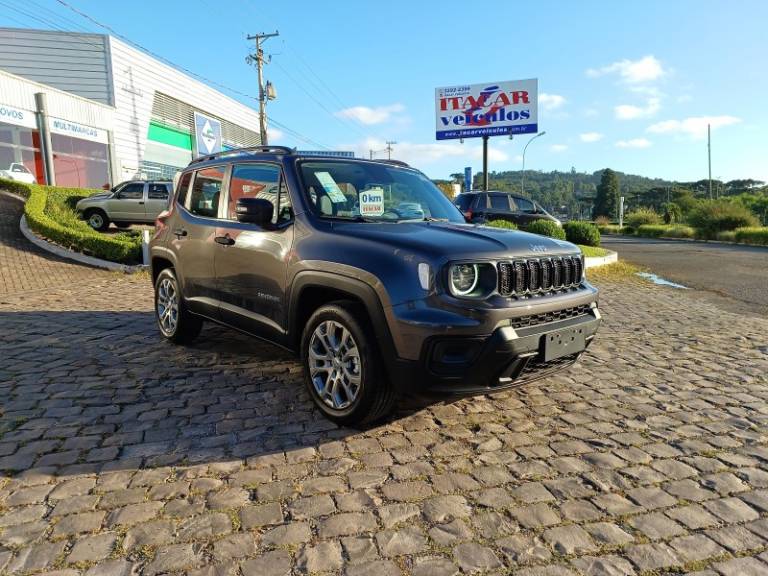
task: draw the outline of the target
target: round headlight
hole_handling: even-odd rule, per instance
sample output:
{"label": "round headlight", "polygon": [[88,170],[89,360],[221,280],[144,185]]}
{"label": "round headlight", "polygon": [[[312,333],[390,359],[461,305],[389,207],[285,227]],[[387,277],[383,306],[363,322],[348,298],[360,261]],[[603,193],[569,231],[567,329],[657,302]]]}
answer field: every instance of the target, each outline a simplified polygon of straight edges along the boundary
{"label": "round headlight", "polygon": [[450,274],[451,289],[454,295],[463,296],[470,294],[477,286],[479,276],[477,264],[459,264],[451,267]]}

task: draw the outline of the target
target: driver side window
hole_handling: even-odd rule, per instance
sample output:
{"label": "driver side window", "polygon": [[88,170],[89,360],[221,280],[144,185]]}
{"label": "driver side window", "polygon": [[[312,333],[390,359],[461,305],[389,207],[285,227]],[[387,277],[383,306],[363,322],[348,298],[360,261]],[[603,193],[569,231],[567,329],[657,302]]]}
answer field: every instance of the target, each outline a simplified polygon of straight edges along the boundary
{"label": "driver side window", "polygon": [[229,202],[227,209],[228,219],[237,220],[236,206],[239,199],[248,197],[266,199],[273,205],[273,211],[272,224],[279,224],[287,222],[293,219],[293,212],[289,195],[285,186],[280,167],[275,165],[250,163],[234,165],[230,181]]}
{"label": "driver side window", "polygon": [[144,183],[132,183],[124,186],[118,193],[117,198],[123,200],[142,200],[144,192]]}

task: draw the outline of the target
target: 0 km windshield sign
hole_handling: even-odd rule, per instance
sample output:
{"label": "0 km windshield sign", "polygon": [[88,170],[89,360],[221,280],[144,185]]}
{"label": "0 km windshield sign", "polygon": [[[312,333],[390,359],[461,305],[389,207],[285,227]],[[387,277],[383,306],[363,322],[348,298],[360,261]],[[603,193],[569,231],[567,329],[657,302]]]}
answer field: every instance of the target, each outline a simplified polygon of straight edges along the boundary
{"label": "0 km windshield sign", "polygon": [[436,88],[436,136],[438,140],[525,133],[534,133],[538,132],[537,109],[537,79],[522,80]]}

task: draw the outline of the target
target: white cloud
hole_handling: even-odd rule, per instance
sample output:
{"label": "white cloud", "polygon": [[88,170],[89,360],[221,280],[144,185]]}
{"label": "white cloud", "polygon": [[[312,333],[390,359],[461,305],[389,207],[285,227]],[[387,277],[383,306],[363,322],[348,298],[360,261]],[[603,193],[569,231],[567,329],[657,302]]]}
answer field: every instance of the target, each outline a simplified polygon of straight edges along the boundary
{"label": "white cloud", "polygon": [[595,132],[589,132],[580,134],[580,138],[582,142],[592,143],[600,140],[605,136],[601,133]]}
{"label": "white cloud", "polygon": [[648,127],[647,131],[653,133],[665,133],[686,135],[694,139],[702,139],[707,137],[707,126],[710,125],[712,129],[735,124],[742,122],[741,118],[727,115],[720,116],[689,117],[682,120],[669,120],[656,123]]}
{"label": "white cloud", "polygon": [[615,146],[619,148],[647,148],[652,146],[652,142],[647,139],[643,138],[634,138],[636,139],[624,140],[620,140],[615,143]]}
{"label": "white cloud", "polygon": [[693,100],[693,97],[689,94],[682,94],[675,99],[679,103],[685,103],[689,102]]}
{"label": "white cloud", "polygon": [[541,93],[538,97],[539,104],[546,110],[555,110],[561,107],[566,103],[566,98],[560,95],[545,93]]}
{"label": "white cloud", "polygon": [[656,97],[648,99],[647,104],[643,107],[632,105],[619,105],[614,108],[615,115],[617,119],[625,120],[649,117],[655,115],[660,108],[660,99]]}
{"label": "white cloud", "polygon": [[588,108],[584,110],[584,116],[587,117],[596,117],[599,115],[599,111],[595,108]]}
{"label": "white cloud", "polygon": [[276,128],[272,127],[268,127],[267,130],[268,138],[269,142],[274,142],[280,140],[285,136],[284,132]]}
{"label": "white cloud", "polygon": [[353,119],[367,125],[373,125],[383,123],[389,120],[393,115],[403,111],[405,108],[402,104],[396,103],[390,105],[371,108],[366,106],[357,106],[341,110],[335,113],[336,116],[343,118]]}
{"label": "white cloud", "polygon": [[550,146],[550,150],[554,152],[562,152],[568,149],[568,146],[563,144],[554,144]]}
{"label": "white cloud", "polygon": [[598,77],[611,74],[618,74],[623,81],[629,83],[638,83],[647,82],[659,79],[667,73],[661,62],[652,55],[648,55],[638,60],[634,60],[624,59],[596,69],[588,69],[586,72],[589,77]]}

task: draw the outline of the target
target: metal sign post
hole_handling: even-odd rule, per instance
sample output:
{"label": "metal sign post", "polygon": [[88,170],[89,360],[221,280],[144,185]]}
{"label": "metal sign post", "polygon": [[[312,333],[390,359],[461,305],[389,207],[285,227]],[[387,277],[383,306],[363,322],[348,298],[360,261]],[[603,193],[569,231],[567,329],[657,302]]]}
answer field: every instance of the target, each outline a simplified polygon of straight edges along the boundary
{"label": "metal sign post", "polygon": [[623,223],[624,203],[624,196],[620,196],[619,211],[619,228],[623,227]]}
{"label": "metal sign post", "polygon": [[483,139],[483,190],[488,192],[488,142],[489,136],[484,134]]}

